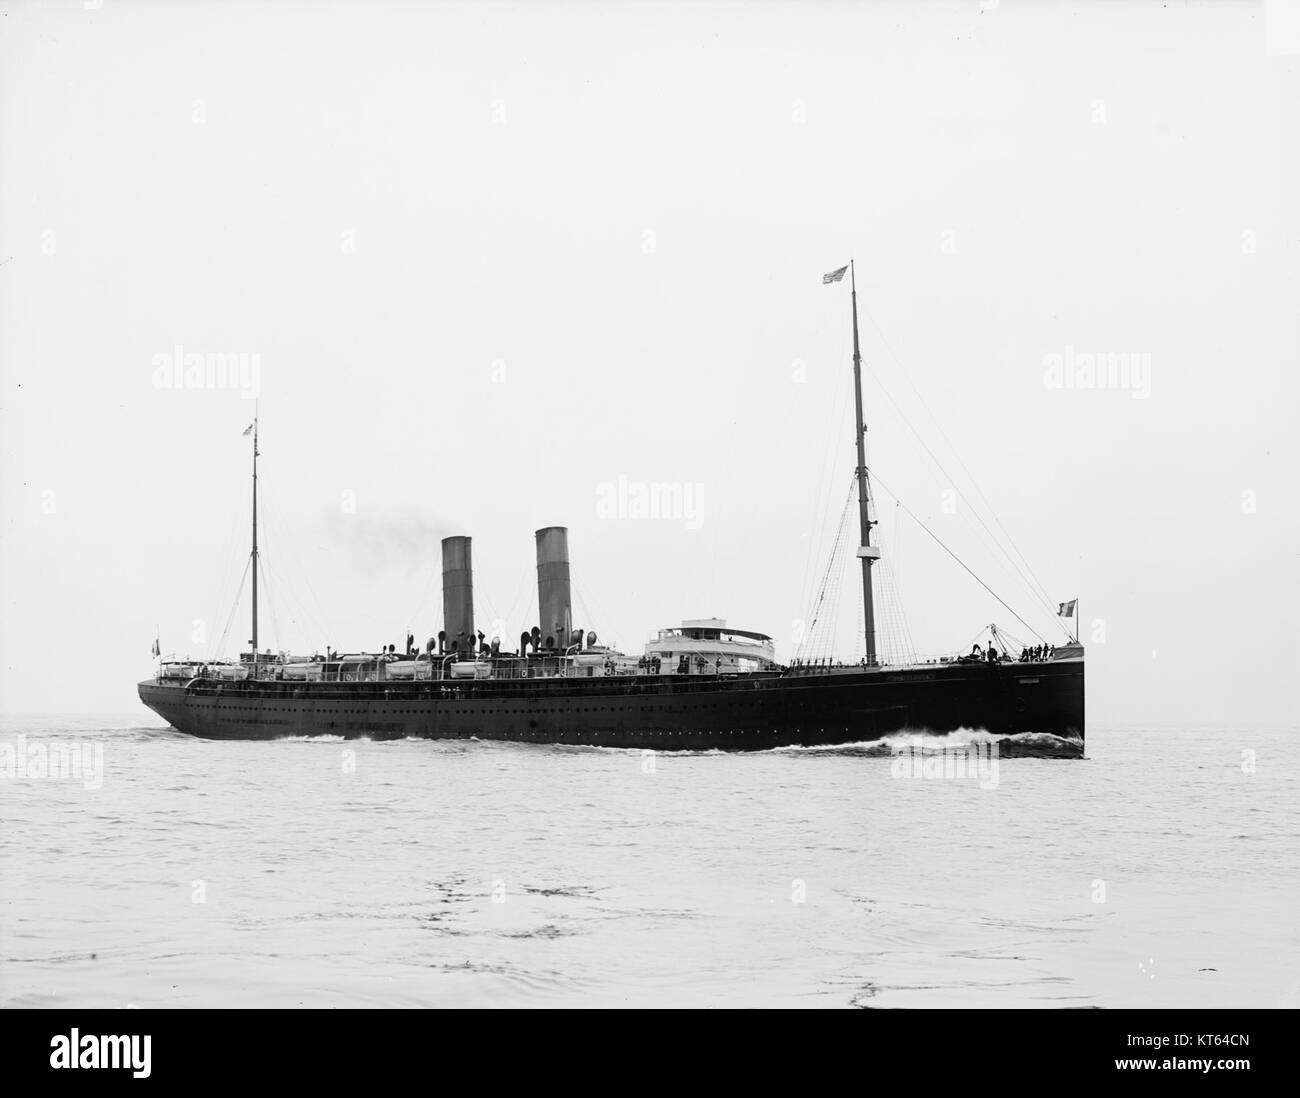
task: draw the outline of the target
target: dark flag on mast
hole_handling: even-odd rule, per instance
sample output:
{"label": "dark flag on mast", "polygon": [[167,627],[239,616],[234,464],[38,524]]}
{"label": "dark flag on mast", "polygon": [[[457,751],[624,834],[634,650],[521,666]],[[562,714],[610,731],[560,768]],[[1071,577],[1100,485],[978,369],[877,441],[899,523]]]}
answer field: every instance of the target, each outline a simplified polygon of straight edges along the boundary
{"label": "dark flag on mast", "polygon": [[848,265],[823,275],[823,284],[828,284],[841,281],[848,269]]}

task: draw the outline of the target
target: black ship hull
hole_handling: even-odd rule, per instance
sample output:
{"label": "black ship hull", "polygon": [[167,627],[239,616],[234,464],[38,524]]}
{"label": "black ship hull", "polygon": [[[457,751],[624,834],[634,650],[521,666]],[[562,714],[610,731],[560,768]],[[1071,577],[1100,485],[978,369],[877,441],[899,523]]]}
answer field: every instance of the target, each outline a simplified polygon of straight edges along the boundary
{"label": "black ship hull", "polygon": [[180,732],[212,739],[266,739],[298,737],[474,739],[658,750],[762,750],[785,746],[834,745],[874,740],[903,731],[943,733],[967,727],[1000,735],[1033,732],[1084,740],[1084,661],[1077,658],[1039,663],[948,663],[901,669],[808,669],[734,676],[673,676],[314,683],[275,681],[160,683],[150,679],[139,684],[140,700]]}

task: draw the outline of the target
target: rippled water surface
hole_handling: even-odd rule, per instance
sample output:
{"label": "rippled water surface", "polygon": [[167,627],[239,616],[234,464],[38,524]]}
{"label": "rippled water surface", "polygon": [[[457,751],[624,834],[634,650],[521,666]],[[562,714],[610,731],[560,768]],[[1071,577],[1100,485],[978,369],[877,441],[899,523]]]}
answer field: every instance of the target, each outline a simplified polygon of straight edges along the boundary
{"label": "rippled water surface", "polygon": [[[292,740],[263,743],[194,741],[138,715],[125,718],[5,718],[0,743],[11,747],[0,786],[0,1001],[9,1006],[583,1006],[1166,1006],[1299,1005],[1300,781],[1295,728],[1104,728],[1090,731],[1085,759],[1023,757],[1024,742],[1002,744],[995,778],[909,776],[882,748],[800,749],[741,755],[673,754],[467,742]],[[102,774],[52,780],[21,773],[17,759],[55,744],[102,757]]]}

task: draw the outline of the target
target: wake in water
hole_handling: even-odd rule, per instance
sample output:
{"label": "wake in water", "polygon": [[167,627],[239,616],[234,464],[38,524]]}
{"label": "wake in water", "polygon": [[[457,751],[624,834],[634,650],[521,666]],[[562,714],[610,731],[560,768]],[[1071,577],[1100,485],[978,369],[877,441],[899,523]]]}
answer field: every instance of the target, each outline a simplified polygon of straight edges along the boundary
{"label": "wake in water", "polygon": [[[980,729],[963,728],[947,733],[916,731],[896,733],[877,740],[834,745],[792,745],[745,753],[757,756],[776,754],[878,758],[892,758],[904,751],[924,756],[950,754],[976,745],[987,750],[987,745],[996,744],[999,758],[1084,758],[1084,742],[1081,738],[1031,732],[999,736]],[[373,741],[367,737],[350,738],[332,734],[302,734],[277,737],[266,742],[284,744],[345,744],[388,746],[426,742],[459,754],[480,751],[520,751],[569,755],[640,754],[646,749],[563,743],[541,744],[507,740],[441,739],[414,736]],[[739,752],[710,748],[696,751],[686,750],[672,752],[679,757],[702,756],[737,757]],[[164,737],[189,738],[171,729],[137,729],[142,738]]]}
{"label": "wake in water", "polygon": [[[1084,758],[1084,742],[1081,738],[1031,732],[997,736],[982,729],[963,728],[939,734],[921,730],[896,733],[877,740],[835,745],[778,747],[752,754],[787,754],[795,756],[841,756],[890,759],[905,749],[922,755],[947,753],[976,745],[996,744],[1000,758]],[[106,737],[125,742],[176,741],[188,743],[203,742],[167,726],[142,726],[125,720],[116,724],[101,718],[82,718],[74,723],[65,717],[55,718],[44,717],[25,720],[10,718],[0,730],[0,742],[19,734],[50,740]],[[514,741],[481,740],[435,740],[414,736],[374,741],[367,737],[349,738],[334,734],[298,734],[276,737],[264,743],[334,745],[341,743],[394,745],[430,742],[459,753],[487,750],[515,750],[551,752],[566,754],[641,753],[642,749],[576,744],[533,744]],[[682,756],[734,756],[737,752],[715,749],[674,752]]]}
{"label": "wake in water", "polygon": [[1032,732],[1003,735],[996,735],[982,729],[962,728],[948,733],[913,731],[892,734],[877,740],[838,745],[781,747],[772,749],[771,753],[824,756],[846,756],[892,758],[904,750],[924,756],[938,756],[975,745],[996,745],[999,758],[1084,758],[1084,741],[1079,738]]}

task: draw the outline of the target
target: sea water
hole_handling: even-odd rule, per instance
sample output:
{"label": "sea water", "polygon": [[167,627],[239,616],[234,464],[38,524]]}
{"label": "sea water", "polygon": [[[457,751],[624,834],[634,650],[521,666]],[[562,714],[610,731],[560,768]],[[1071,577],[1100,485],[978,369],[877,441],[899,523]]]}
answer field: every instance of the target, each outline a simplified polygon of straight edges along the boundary
{"label": "sea water", "polygon": [[477,742],[291,740],[228,743],[192,739],[141,713],[124,717],[6,717],[0,732],[0,935],[0,1002],[10,1007],[581,1006],[928,1006],[1155,1007],[1300,1005],[1300,780],[1295,727],[1091,727],[1084,758],[1063,758],[1054,738],[963,735],[839,748],[684,754]]}

